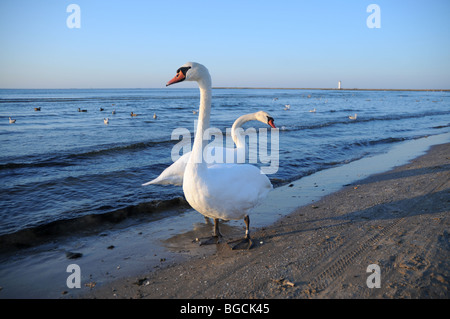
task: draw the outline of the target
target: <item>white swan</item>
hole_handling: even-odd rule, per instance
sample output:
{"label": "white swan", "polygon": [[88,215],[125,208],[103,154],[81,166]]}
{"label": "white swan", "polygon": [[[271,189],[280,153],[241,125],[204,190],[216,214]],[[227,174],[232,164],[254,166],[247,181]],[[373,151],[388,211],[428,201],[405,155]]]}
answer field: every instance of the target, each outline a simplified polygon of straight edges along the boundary
{"label": "white swan", "polygon": [[[259,111],[254,113],[244,115],[238,118],[233,124],[231,134],[233,140],[237,147],[238,148],[231,148],[213,147],[208,154],[223,154],[223,163],[229,162],[226,160],[233,158],[233,163],[238,163],[238,153],[245,151],[245,138],[239,133],[239,129],[247,122],[255,120],[268,124],[273,128],[276,128],[274,124],[274,120],[266,111]],[[183,182],[183,177],[185,169],[190,157],[191,153],[190,151],[182,156],[176,161],[168,167],[156,178],[142,185],[145,186],[154,184],[167,185],[172,185],[181,186]]]}
{"label": "white swan", "polygon": [[109,118],[104,118],[104,124],[108,125],[109,123]]}
{"label": "white swan", "polygon": [[16,122],[16,119],[11,119],[13,118],[9,117],[9,123],[12,124]]}
{"label": "white swan", "polygon": [[354,120],[358,119],[357,118],[357,115],[356,112],[354,116],[349,116],[349,119]]}
{"label": "white swan", "polygon": [[166,86],[183,81],[197,81],[200,91],[200,99],[199,118],[191,155],[185,170],[183,180],[183,191],[186,199],[193,208],[203,215],[214,219],[214,234],[212,238],[217,242],[221,236],[219,229],[219,219],[228,220],[234,220],[244,218],[246,229],[245,237],[241,240],[229,242],[233,249],[251,248],[252,242],[250,238],[249,229],[250,220],[248,214],[250,210],[262,201],[273,187],[268,178],[255,166],[247,164],[217,164],[208,166],[202,157],[205,148],[207,144],[203,137],[205,130],[209,127],[211,106],[211,77],[205,66],[190,61],[178,69],[175,77],[168,82]]}
{"label": "white swan", "polygon": [[314,113],[316,112],[316,108],[311,109],[313,110],[309,110],[309,112]]}

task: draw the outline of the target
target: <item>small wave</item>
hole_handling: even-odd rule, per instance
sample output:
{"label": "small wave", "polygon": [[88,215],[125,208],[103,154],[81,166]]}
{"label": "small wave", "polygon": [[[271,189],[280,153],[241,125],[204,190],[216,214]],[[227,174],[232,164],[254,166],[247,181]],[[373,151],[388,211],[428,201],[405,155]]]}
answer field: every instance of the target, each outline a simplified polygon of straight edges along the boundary
{"label": "small wave", "polygon": [[450,127],[450,124],[446,124],[448,125],[442,125],[431,127],[434,129],[439,129],[443,128]]}
{"label": "small wave", "polygon": [[401,142],[409,140],[415,138],[397,137],[387,137],[389,138],[385,138],[370,140],[363,140],[355,141],[351,143],[343,145],[341,147],[345,150],[350,150],[354,148],[363,148],[380,145]]}
{"label": "small wave", "polygon": [[[283,127],[282,131],[292,131],[309,130],[320,129],[326,127],[337,125],[354,125],[358,123],[364,123],[376,121],[395,121],[409,119],[417,118],[421,118],[429,116],[436,116],[447,115],[449,112],[426,112],[428,113],[412,114],[407,114],[391,116],[375,117],[369,117],[365,118],[361,116],[356,120],[348,120],[345,116],[343,120],[338,120],[309,125],[304,125],[287,127]],[[435,128],[443,128],[449,126],[450,124],[446,126],[432,127]]]}
{"label": "small wave", "polygon": [[11,162],[13,163],[0,164],[0,170],[11,169],[29,168],[36,167],[49,167],[58,166],[65,167],[70,166],[73,164],[62,162],[48,161],[32,162],[27,161],[29,162],[15,163]]}
{"label": "small wave", "polygon": [[375,145],[384,144],[388,144],[392,143],[401,142],[407,140],[407,138],[401,137],[396,137],[398,138],[392,137],[388,137],[390,138],[385,138],[374,140],[372,140],[360,141],[352,143],[350,146],[362,146],[362,147]]}
{"label": "small wave", "polygon": [[169,140],[164,140],[162,141],[151,141],[141,142],[130,144],[119,145],[115,145],[100,149],[96,149],[91,151],[80,153],[76,153],[68,155],[67,154],[67,158],[71,159],[73,158],[77,159],[82,158],[87,158],[106,155],[113,153],[115,154],[123,152],[137,151],[158,145],[165,146],[163,145],[172,144],[177,141]]}
{"label": "small wave", "polygon": [[83,159],[83,160],[114,154],[134,152],[139,151],[156,146],[172,145],[178,141],[170,140],[163,140],[161,141],[149,141],[130,144],[118,145],[113,145],[102,148],[77,153],[76,151],[72,153],[51,154],[39,155],[35,155],[13,159],[4,164],[0,164],[0,170],[25,168],[42,167],[49,167],[58,166],[65,167],[75,165],[73,164],[74,160],[78,160]]}
{"label": "small wave", "polygon": [[137,217],[144,216],[157,218],[156,214],[172,209],[181,209],[190,207],[184,198],[178,197],[173,199],[158,201],[153,201],[131,206],[105,213],[99,214],[91,214],[71,219],[66,219],[54,221],[48,223],[30,227],[8,234],[0,235],[0,252],[2,253],[13,250],[32,247],[68,234],[74,235],[78,233],[98,233],[131,217]]}

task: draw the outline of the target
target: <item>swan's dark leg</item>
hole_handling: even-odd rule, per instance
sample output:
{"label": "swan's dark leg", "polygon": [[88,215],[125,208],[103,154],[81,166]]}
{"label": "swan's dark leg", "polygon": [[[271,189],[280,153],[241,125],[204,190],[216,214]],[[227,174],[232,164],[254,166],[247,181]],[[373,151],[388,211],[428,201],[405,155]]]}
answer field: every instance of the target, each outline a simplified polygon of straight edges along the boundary
{"label": "swan's dark leg", "polygon": [[219,225],[219,219],[214,219],[214,232],[213,236],[219,238],[223,237],[222,236],[221,232],[220,234]]}
{"label": "swan's dark leg", "polygon": [[236,240],[228,242],[228,244],[233,250],[240,249],[250,249],[253,245],[253,243],[250,237],[249,224],[250,226],[250,219],[248,215],[244,216],[244,221],[246,225],[246,230],[245,235],[243,239]]}
{"label": "swan's dark leg", "polygon": [[203,238],[196,238],[195,242],[199,242],[200,245],[205,245],[216,244],[220,243],[222,236],[219,229],[219,219],[214,219],[214,231],[212,236],[211,237]]}

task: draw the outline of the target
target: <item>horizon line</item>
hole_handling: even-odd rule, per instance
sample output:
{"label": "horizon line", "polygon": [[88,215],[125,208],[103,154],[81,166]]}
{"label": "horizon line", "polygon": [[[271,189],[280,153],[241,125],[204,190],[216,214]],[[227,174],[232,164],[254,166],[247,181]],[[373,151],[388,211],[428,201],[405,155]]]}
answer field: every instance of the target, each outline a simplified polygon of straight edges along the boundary
{"label": "horizon line", "polygon": [[213,87],[213,89],[257,89],[290,90],[321,90],[350,91],[450,91],[450,89],[394,89],[372,88],[287,88],[279,87],[281,88],[273,87]]}
{"label": "horizon line", "polygon": [[[248,89],[277,90],[323,90],[346,91],[431,91],[446,92],[450,92],[450,89],[417,89],[381,88],[312,88],[290,87],[231,87],[226,86],[222,87],[218,86],[219,87],[212,87],[212,89]],[[151,87],[147,88],[133,87],[128,88],[126,87],[110,87],[96,88],[92,87],[86,88],[81,87],[77,88],[0,88],[0,90],[107,90],[116,89],[120,90],[129,89],[143,90],[150,89],[165,89],[165,87]],[[178,88],[181,89],[194,89],[192,88]]]}

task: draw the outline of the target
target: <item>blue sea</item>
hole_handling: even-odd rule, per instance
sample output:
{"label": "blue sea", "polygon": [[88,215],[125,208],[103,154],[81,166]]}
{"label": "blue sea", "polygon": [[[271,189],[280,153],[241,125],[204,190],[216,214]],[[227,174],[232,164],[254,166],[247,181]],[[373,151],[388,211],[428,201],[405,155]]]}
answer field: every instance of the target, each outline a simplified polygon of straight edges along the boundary
{"label": "blue sea", "polygon": [[[0,90],[0,239],[13,235],[16,241],[34,231],[51,233],[57,231],[59,223],[69,220],[81,230],[86,226],[86,216],[116,216],[119,211],[122,219],[133,214],[151,214],[153,207],[184,205],[182,187],[154,185],[143,187],[142,184],[156,177],[172,163],[171,150],[179,141],[170,137],[176,128],[187,128],[193,135],[199,100],[199,89],[168,88],[164,89],[126,89]],[[276,187],[319,171],[385,152],[395,143],[450,132],[450,91],[380,91],[277,89],[213,89],[211,125],[225,132],[240,115],[264,110],[272,116],[279,131],[279,170],[268,176]],[[259,122],[249,122],[244,127],[264,128],[269,127]],[[109,118],[109,125],[104,125],[103,118]],[[16,123],[10,124],[9,117],[16,119]],[[348,119],[357,113],[357,120]],[[135,117],[130,116],[131,111],[139,115]]]}

